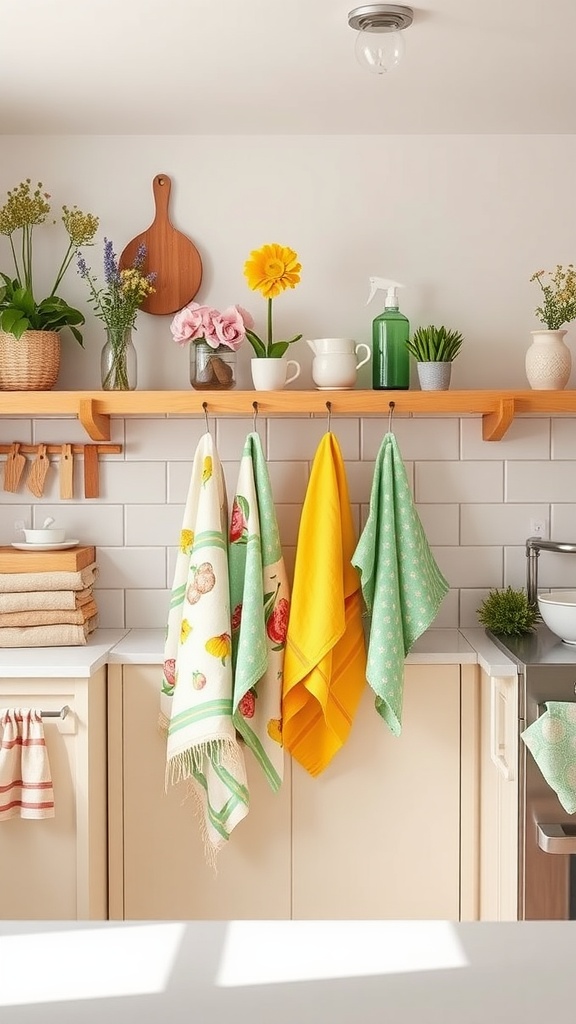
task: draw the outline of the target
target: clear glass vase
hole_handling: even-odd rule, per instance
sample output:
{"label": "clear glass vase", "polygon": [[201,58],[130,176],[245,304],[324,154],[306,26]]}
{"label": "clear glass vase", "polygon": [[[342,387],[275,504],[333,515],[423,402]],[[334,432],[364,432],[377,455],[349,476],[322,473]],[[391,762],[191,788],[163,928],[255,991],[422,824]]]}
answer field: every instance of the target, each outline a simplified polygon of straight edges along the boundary
{"label": "clear glass vase", "polygon": [[107,341],[102,350],[101,357],[101,381],[103,390],[115,390],[130,391],[136,389],[137,383],[137,354],[132,339],[132,327],[119,329],[107,328]]}
{"label": "clear glass vase", "polygon": [[190,344],[190,382],[193,388],[199,390],[230,390],[236,386],[236,352],[225,345],[221,345],[214,349],[204,341],[197,341]]}

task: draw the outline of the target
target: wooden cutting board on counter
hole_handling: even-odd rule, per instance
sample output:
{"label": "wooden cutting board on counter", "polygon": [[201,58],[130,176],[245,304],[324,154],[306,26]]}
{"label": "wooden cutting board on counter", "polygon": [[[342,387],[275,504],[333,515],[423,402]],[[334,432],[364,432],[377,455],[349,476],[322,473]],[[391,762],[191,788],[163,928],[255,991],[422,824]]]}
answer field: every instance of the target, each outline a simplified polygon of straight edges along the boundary
{"label": "wooden cutting board on counter", "polygon": [[58,551],[21,551],[10,546],[1,546],[0,551],[0,572],[7,573],[51,572],[60,571],[77,571],[95,562],[95,546],[80,546],[71,549]]}
{"label": "wooden cutting board on counter", "polygon": [[165,174],[157,174],[152,182],[156,209],[154,220],[150,227],[130,241],[122,252],[119,263],[121,269],[131,266],[141,243],[146,246],[147,254],[145,268],[147,272],[156,272],[155,291],[144,300],[140,308],[151,314],[163,315],[177,312],[190,302],[198,292],[202,279],[202,265],[200,255],[191,240],[174,228],[170,220],[168,209],[172,180]]}

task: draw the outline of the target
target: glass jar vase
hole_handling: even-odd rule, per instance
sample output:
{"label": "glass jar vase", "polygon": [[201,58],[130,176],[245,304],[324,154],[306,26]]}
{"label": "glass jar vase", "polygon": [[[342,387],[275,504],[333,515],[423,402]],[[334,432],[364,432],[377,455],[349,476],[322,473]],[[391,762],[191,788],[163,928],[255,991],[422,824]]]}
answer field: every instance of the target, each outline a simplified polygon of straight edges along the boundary
{"label": "glass jar vase", "polygon": [[115,390],[128,391],[135,390],[137,385],[137,354],[132,339],[132,327],[126,328],[107,328],[107,340],[102,350],[101,357],[101,381],[103,390]]}
{"label": "glass jar vase", "polygon": [[223,344],[214,349],[204,341],[190,342],[190,383],[195,390],[229,390],[236,387],[236,352]]}

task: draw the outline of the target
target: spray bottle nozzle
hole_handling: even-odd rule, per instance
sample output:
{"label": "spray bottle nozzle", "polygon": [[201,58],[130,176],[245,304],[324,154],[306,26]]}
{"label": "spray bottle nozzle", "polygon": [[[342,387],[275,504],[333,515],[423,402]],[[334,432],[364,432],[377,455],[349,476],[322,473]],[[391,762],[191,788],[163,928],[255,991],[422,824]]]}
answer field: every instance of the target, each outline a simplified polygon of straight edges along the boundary
{"label": "spray bottle nozzle", "polygon": [[406,287],[402,284],[393,280],[377,277],[370,277],[370,294],[366,304],[370,303],[378,290],[382,289],[386,291],[385,308],[398,308],[399,304],[396,289]]}

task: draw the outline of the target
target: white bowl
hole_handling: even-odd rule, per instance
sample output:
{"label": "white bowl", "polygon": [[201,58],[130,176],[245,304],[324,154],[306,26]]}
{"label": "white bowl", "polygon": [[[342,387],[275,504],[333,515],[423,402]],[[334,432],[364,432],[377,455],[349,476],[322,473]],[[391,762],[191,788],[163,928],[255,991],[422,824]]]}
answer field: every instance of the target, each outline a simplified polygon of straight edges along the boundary
{"label": "white bowl", "polygon": [[65,529],[45,528],[47,529],[24,529],[24,534],[26,543],[33,544],[55,544],[65,542],[66,537],[66,533]]}
{"label": "white bowl", "polygon": [[570,644],[576,644],[576,591],[558,591],[549,593],[538,594],[538,606],[543,620],[550,630],[564,642]]}

